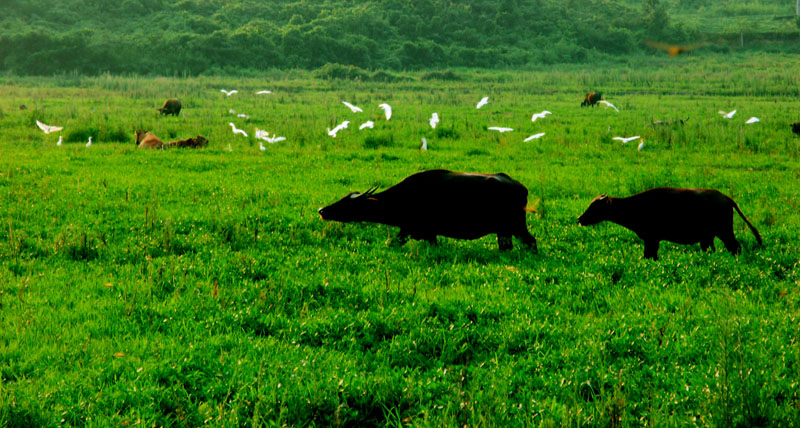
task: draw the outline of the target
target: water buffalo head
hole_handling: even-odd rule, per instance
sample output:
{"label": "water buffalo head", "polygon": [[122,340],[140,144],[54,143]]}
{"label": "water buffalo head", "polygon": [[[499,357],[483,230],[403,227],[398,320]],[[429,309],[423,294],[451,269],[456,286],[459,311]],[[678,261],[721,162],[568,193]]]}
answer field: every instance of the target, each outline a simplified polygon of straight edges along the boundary
{"label": "water buffalo head", "polygon": [[611,209],[611,199],[604,194],[603,195],[597,196],[590,204],[586,211],[579,217],[578,222],[581,225],[586,226],[595,224],[607,220]]}
{"label": "water buffalo head", "polygon": [[376,200],[372,196],[377,188],[377,185],[363,193],[351,192],[340,200],[328,206],[319,209],[318,211],[323,220],[330,220],[342,222],[350,222],[363,221],[370,210],[371,202]]}

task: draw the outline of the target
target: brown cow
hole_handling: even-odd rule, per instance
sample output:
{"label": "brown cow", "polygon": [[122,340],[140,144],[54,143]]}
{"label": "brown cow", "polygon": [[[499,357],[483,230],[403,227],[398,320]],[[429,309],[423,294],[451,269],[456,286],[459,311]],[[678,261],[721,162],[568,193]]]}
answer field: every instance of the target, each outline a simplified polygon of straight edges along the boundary
{"label": "brown cow", "polygon": [[199,148],[204,147],[208,145],[208,140],[201,135],[197,136],[192,138],[181,140],[177,140],[171,141],[165,144],[163,148]]}
{"label": "brown cow", "polygon": [[142,130],[135,130],[135,140],[138,148],[143,149],[163,149],[164,145],[163,141],[161,140],[151,132]]}
{"label": "brown cow", "polygon": [[605,221],[611,221],[633,231],[645,242],[644,257],[657,260],[660,241],[664,240],[681,244],[689,244],[700,243],[703,250],[714,249],[714,238],[719,237],[729,251],[737,255],[740,251],[740,245],[736,239],[733,230],[733,209],[735,209],[752,231],[760,246],[762,242],[760,234],[746,218],[737,205],[732,199],[716,190],[704,189],[654,188],[626,198],[614,198],[603,195],[596,197],[585,212],[578,219],[579,224],[586,226]]}
{"label": "brown cow", "polygon": [[599,101],[602,99],[602,93],[587,93],[584,100],[581,104],[581,107],[589,106],[594,107],[597,103]]}
{"label": "brown cow", "polygon": [[181,102],[177,99],[167,99],[161,109],[156,109],[163,115],[169,115],[171,114],[176,116],[179,114],[182,107]]}

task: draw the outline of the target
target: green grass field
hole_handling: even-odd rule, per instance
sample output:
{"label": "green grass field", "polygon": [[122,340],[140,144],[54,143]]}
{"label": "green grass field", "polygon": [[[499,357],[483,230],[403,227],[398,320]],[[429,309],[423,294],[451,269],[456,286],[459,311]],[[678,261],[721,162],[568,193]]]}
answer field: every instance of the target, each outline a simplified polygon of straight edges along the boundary
{"label": "green grass field", "polygon": [[[728,60],[679,57],[650,64],[566,67],[518,72],[459,71],[461,82],[415,81],[391,84],[312,80],[305,72],[268,72],[262,78],[0,77],[0,426],[431,426],[694,426],[737,427],[800,426],[800,278],[799,209],[800,142],[788,126],[799,119],[800,69],[794,57],[758,56]],[[438,246],[415,240],[399,248],[390,241],[398,230],[384,225],[324,223],[315,211],[352,191],[389,186],[417,171],[430,168],[507,173],[530,189],[528,228],[539,241],[539,255],[520,248],[500,253],[494,235],[470,242],[439,238]],[[576,220],[597,193],[624,196],[656,186],[710,187],[732,196],[765,238],[762,248],[738,216],[733,223],[744,252],[734,257],[718,242],[716,252],[662,242],[658,262],[643,260],[643,244],[632,232],[611,223],[581,228]],[[137,128],[149,129],[165,140],[205,135],[211,146],[201,150],[137,151],[132,136]],[[621,110],[579,108],[585,92],[598,90]],[[158,117],[154,111],[168,97],[180,97],[185,107],[180,117]],[[256,127],[288,137],[262,152],[253,136]],[[375,130],[358,131],[358,124],[380,114],[383,101],[395,108],[391,121],[376,120]],[[686,125],[654,129],[649,122],[689,117]],[[620,144],[611,137],[641,135],[646,148]],[[34,122],[65,126],[60,134],[43,135]],[[324,131],[344,120],[352,123],[333,140]],[[554,114],[532,124],[529,116],[546,108]],[[340,101],[361,105],[366,112],[353,115]],[[233,136],[228,121],[247,131],[251,137]],[[426,120],[437,111],[442,122],[432,131]],[[516,130],[502,135],[484,129],[504,125]],[[230,108],[252,116],[247,122],[228,113]],[[536,131],[547,133],[541,140],[521,142]],[[485,95],[491,103],[478,111],[473,106]],[[219,89],[239,89],[240,93],[226,98]],[[717,111],[739,110],[727,121]],[[759,116],[761,123],[744,125],[749,116]],[[453,215],[471,209],[466,199]],[[418,151],[422,136],[431,150]],[[90,134],[96,143],[83,147]]]}

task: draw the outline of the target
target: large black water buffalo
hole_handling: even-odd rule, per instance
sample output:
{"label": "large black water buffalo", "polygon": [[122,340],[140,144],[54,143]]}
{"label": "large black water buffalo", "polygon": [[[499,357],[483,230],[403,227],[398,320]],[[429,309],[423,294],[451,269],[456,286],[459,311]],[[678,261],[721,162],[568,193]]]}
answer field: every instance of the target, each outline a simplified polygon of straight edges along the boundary
{"label": "large black water buffalo", "polygon": [[654,188],[626,198],[614,198],[603,195],[596,197],[585,212],[578,219],[579,224],[586,226],[608,220],[631,230],[645,241],[644,258],[657,259],[660,241],[664,240],[681,244],[689,244],[700,243],[703,250],[714,249],[714,237],[720,238],[728,250],[735,254],[740,253],[740,245],[736,239],[733,230],[733,210],[735,209],[752,231],[760,246],[762,242],[760,234],[746,218],[737,205],[731,198],[715,190],[706,189]]}
{"label": "large black water buffalo", "polygon": [[177,99],[167,99],[161,109],[156,109],[163,115],[172,115],[176,116],[180,113],[182,106],[181,102]]}
{"label": "large black water buffalo", "polygon": [[535,252],[537,247],[535,238],[529,233],[526,226],[527,196],[528,192],[525,186],[503,173],[491,174],[463,173],[444,170],[430,170],[411,175],[383,192],[375,193],[376,187],[362,193],[351,193],[332,205],[319,209],[319,213],[323,219],[344,222],[374,222],[400,227],[398,239],[401,244],[406,242],[409,237],[435,243],[438,235],[459,239],[475,239],[488,234],[497,234],[500,250],[507,250],[513,247],[511,237],[515,236]]}

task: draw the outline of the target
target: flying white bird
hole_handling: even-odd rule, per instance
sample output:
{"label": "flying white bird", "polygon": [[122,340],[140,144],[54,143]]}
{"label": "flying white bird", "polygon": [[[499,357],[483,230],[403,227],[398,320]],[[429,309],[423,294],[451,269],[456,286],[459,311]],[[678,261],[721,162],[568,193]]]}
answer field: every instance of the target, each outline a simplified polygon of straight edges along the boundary
{"label": "flying white bird", "polygon": [[327,130],[328,134],[329,135],[334,138],[338,135],[337,134],[340,130],[348,128],[349,124],[349,121],[343,121],[342,123],[338,125],[333,129],[328,128]]}
{"label": "flying white bird", "polygon": [[525,143],[534,139],[538,139],[545,135],[545,133],[539,133],[532,135],[524,140]]}
{"label": "flying white bird", "polygon": [[246,137],[248,137],[248,135],[244,130],[236,128],[234,124],[235,123],[229,122],[229,126],[232,128],[232,132],[235,134],[241,134]]}
{"label": "flying white bird", "polygon": [[269,140],[267,141],[271,143],[275,144],[274,143],[286,140],[286,138],[282,136],[277,136],[277,134],[274,134],[271,140]]}
{"label": "flying white bird", "polygon": [[226,95],[228,97],[234,94],[238,93],[238,90],[233,90],[227,91],[223,89],[219,90]]}
{"label": "flying white bird", "polygon": [[645,143],[643,139],[638,146],[638,151],[642,151],[644,149]]}
{"label": "flying white bird", "polygon": [[267,90],[264,90],[256,92],[256,94],[260,94],[258,95],[265,94],[271,94],[271,91]]}
{"label": "flying white bird", "polygon": [[489,97],[484,97],[477,103],[476,108],[479,109],[485,105],[488,104]]}
{"label": "flying white bird", "polygon": [[735,114],[737,111],[738,110],[734,110],[728,113],[725,112],[721,110],[717,112],[722,115],[723,115],[723,117],[727,119],[731,119]]}
{"label": "flying white bird", "polygon": [[752,117],[749,119],[744,123],[749,124],[760,122],[760,119],[756,117]]}
{"label": "flying white bird", "polygon": [[420,150],[424,150],[427,151],[428,149],[428,145],[427,141],[425,137],[422,137],[422,144],[420,148]]}
{"label": "flying white bird", "polygon": [[350,109],[353,113],[362,112],[364,111],[361,108],[354,105],[346,101],[342,101],[342,103]]}
{"label": "flying white bird", "polygon": [[37,120],[36,122],[38,127],[47,134],[54,132],[60,131],[64,128],[62,127],[52,126],[46,125],[41,122]]}
{"label": "flying white bird", "polygon": [[628,142],[633,141],[640,138],[640,136],[635,136],[631,137],[626,137],[628,138],[622,137],[614,137],[613,140],[617,140],[622,142],[623,144],[627,144]]}
{"label": "flying white bird", "polygon": [[364,130],[362,129],[368,128],[373,129],[374,125],[374,122],[372,121],[368,121],[364,123],[359,127],[359,130]]}
{"label": "flying white bird", "polygon": [[607,108],[609,107],[615,109],[613,110],[619,111],[618,108],[609,102],[604,100],[599,100],[598,103],[601,103],[607,106]]}
{"label": "flying white bird", "polygon": [[501,133],[513,131],[513,128],[501,127],[488,127],[487,130],[492,130],[497,131]]}
{"label": "flying white bird", "polygon": [[62,145],[63,137],[64,136],[60,136],[58,142],[57,141],[57,146],[61,146]]}
{"label": "flying white bird", "polygon": [[435,129],[440,120],[438,114],[434,112],[432,115],[432,116],[429,121],[431,127]]}
{"label": "flying white bird", "polygon": [[249,117],[251,116],[241,113],[236,116],[240,118],[248,119],[251,118]]}
{"label": "flying white bird", "polygon": [[385,103],[384,104],[380,104],[379,107],[384,110],[385,114],[386,120],[389,120],[391,118],[392,114],[392,110],[391,106]]}
{"label": "flying white bird", "polygon": [[545,110],[539,113],[536,113],[532,115],[532,122],[535,122],[537,119],[544,118],[549,114],[553,114],[549,111]]}
{"label": "flying white bird", "polygon": [[89,147],[92,145],[92,136],[90,136],[86,145],[84,146],[88,148]]}
{"label": "flying white bird", "polygon": [[[284,137],[278,137],[276,133],[273,137],[270,137],[268,132],[262,130],[256,129],[256,138],[262,140],[266,141],[272,144],[283,141],[287,139]],[[263,143],[259,142],[259,147],[261,150],[265,150]]]}

